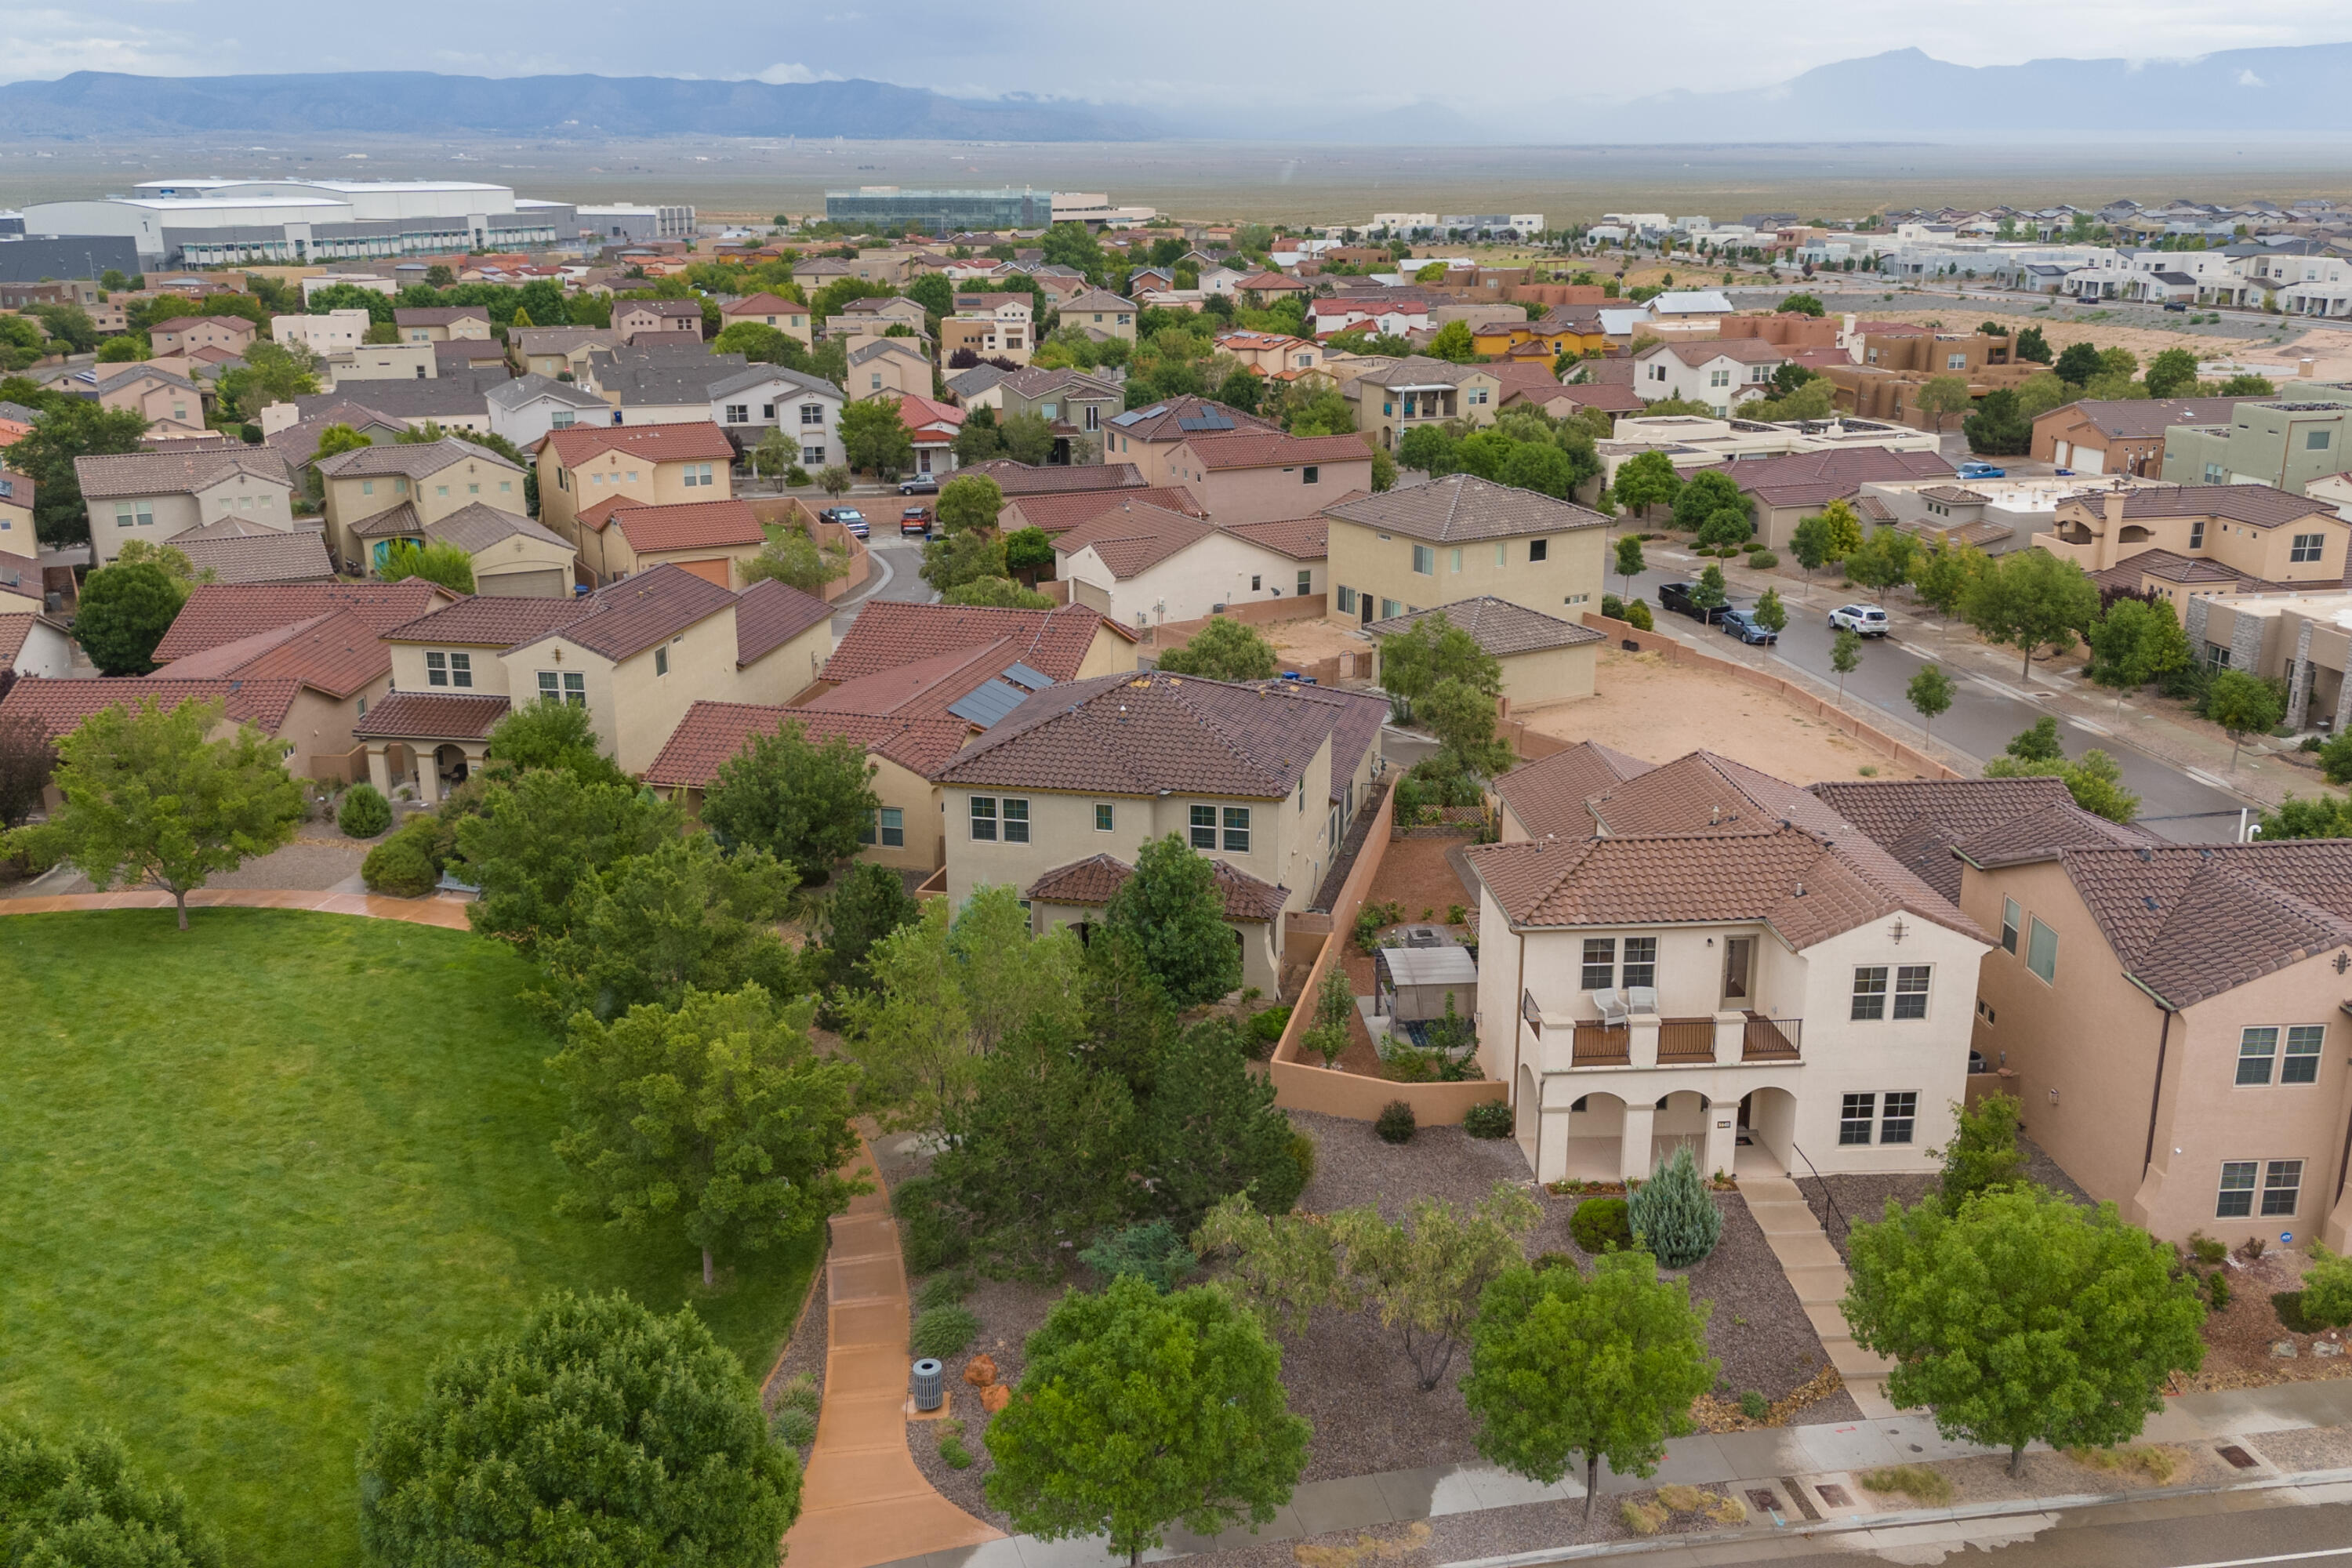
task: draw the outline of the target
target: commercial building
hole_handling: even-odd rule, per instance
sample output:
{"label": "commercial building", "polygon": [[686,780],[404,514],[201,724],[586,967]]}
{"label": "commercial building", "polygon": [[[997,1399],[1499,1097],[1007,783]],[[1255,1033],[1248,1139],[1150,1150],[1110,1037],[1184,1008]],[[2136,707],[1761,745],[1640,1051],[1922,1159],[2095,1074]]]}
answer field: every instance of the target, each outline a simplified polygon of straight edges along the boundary
{"label": "commercial building", "polygon": [[131,241],[141,268],[249,262],[295,264],[488,248],[508,250],[543,246],[577,237],[580,223],[572,205],[518,198],[511,187],[472,181],[386,181],[205,178],[143,182],[126,195],[33,205],[25,211],[27,233],[61,237],[112,237]]}
{"label": "commercial building", "polygon": [[575,207],[578,229],[583,237],[590,237],[629,243],[660,240],[693,240],[697,232],[696,209],[690,205],[624,204]]}
{"label": "commercial building", "polygon": [[869,227],[904,227],[941,234],[965,230],[1044,229],[1055,220],[1055,196],[1034,189],[919,189],[878,185],[825,193],[826,218],[832,223]]}

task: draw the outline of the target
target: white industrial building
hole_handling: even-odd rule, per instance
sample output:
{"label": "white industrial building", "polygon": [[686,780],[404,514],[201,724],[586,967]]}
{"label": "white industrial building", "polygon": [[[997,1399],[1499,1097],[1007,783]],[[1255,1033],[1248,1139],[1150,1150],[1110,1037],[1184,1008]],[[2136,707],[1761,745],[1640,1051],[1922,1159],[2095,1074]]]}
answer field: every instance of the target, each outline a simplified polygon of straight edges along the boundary
{"label": "white industrial building", "polygon": [[690,205],[617,204],[576,207],[579,229],[583,237],[635,243],[655,240],[693,240],[697,234],[696,209]]}
{"label": "white industrial building", "polygon": [[526,248],[577,239],[582,225],[573,205],[519,198],[509,186],[467,181],[370,181],[320,178],[231,179],[215,178],[145,181],[127,195],[31,205],[25,212],[26,232],[37,235],[120,237],[133,241],[143,266],[201,266],[241,262],[292,264],[466,250]]}

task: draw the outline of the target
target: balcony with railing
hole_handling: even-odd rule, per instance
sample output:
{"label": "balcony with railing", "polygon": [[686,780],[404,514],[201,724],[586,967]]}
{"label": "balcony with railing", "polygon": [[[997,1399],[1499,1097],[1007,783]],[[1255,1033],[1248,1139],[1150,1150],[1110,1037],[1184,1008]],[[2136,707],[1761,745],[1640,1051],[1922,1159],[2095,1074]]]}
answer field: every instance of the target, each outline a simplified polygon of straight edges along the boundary
{"label": "balcony with railing", "polygon": [[[1548,1026],[1555,1040],[1563,1031],[1570,1035],[1567,1066],[1576,1069],[1644,1067],[1691,1067],[1801,1062],[1801,1019],[1772,1018],[1753,1011],[1728,1009],[1710,1016],[1662,1017],[1638,1013],[1618,1021],[1550,1018]],[[1547,1032],[1547,1019],[1530,994],[1523,996],[1522,1017],[1539,1047]]]}

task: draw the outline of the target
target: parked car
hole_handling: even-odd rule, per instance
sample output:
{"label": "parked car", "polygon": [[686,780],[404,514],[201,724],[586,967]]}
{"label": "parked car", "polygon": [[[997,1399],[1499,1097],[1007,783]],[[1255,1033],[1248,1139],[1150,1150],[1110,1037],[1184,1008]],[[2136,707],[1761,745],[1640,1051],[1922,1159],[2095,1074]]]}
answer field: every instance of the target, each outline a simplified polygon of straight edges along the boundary
{"label": "parked car", "polygon": [[823,521],[838,523],[857,538],[864,539],[869,537],[869,525],[861,511],[855,508],[836,507],[824,509],[818,514]]}
{"label": "parked car", "polygon": [[929,507],[917,505],[906,508],[902,512],[899,525],[902,537],[911,535],[929,536],[933,514]]}
{"label": "parked car", "polygon": [[1879,606],[1859,604],[1851,604],[1832,610],[1828,616],[1828,624],[1832,630],[1851,630],[1864,637],[1885,637],[1890,632],[1890,623],[1886,613]]}
{"label": "parked car", "polygon": [[1737,637],[1745,644],[1770,646],[1777,643],[1778,634],[1757,620],[1753,613],[1746,610],[1729,609],[1723,613],[1717,624],[1726,634]]}
{"label": "parked car", "polygon": [[901,495],[935,494],[940,490],[940,482],[936,477],[929,475],[919,475],[904,479],[899,483],[898,490]]}
{"label": "parked car", "polygon": [[2162,306],[2163,310],[2169,312],[2186,312],[2189,308],[2185,302],[2176,301],[2165,301]]}
{"label": "parked car", "polygon": [[1693,595],[1698,586],[1696,583],[1685,581],[1664,584],[1659,590],[1659,602],[1662,608],[1676,612],[1711,625],[1719,620],[1727,611],[1728,605],[1719,605],[1703,609],[1694,602]]}
{"label": "parked car", "polygon": [[1958,477],[1964,480],[2005,478],[2005,469],[1993,464],[1973,460],[1961,462],[1957,470]]}

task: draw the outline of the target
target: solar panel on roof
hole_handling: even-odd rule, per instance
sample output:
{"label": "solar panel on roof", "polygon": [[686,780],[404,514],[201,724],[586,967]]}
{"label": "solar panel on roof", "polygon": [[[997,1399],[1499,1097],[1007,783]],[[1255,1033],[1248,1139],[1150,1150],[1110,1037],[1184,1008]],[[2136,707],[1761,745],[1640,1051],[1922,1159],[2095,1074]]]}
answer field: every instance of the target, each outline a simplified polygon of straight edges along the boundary
{"label": "solar panel on roof", "polygon": [[1179,418],[1179,426],[1181,430],[1202,432],[1235,429],[1235,425],[1231,418],[1221,413],[1206,409],[1202,409]]}
{"label": "solar panel on roof", "polygon": [[1021,705],[1029,694],[1000,679],[992,679],[949,706],[947,711],[983,729],[992,728]]}
{"label": "solar panel on roof", "polygon": [[1015,661],[1002,673],[1002,679],[1032,691],[1041,689],[1054,684],[1052,679],[1024,663]]}

